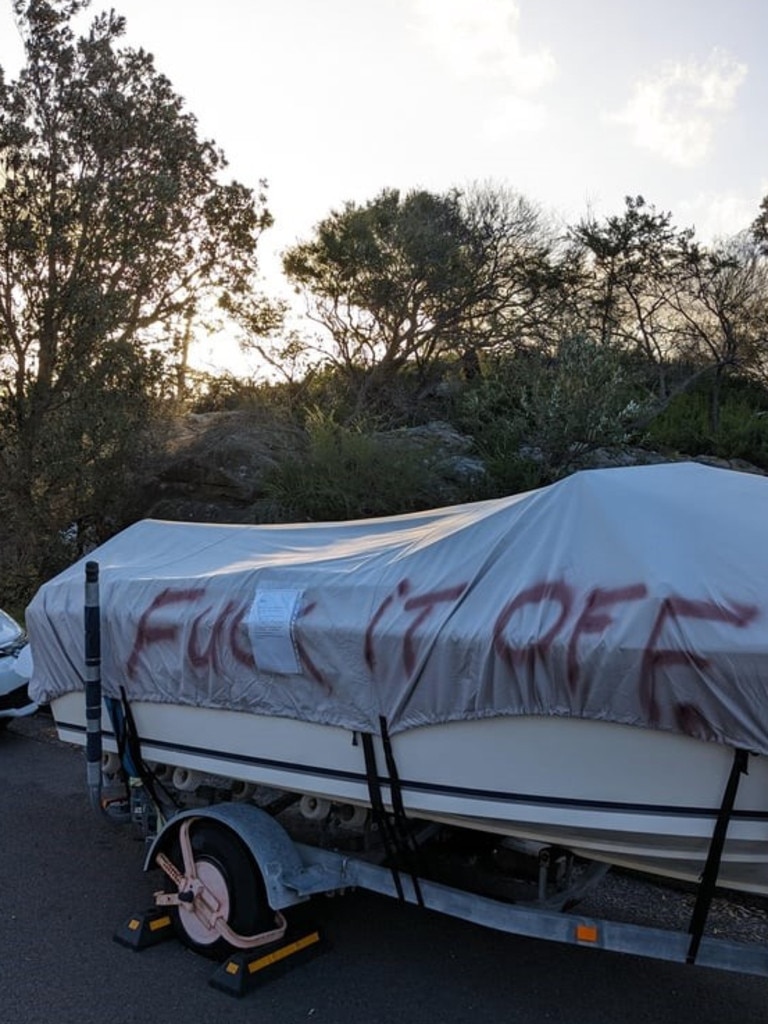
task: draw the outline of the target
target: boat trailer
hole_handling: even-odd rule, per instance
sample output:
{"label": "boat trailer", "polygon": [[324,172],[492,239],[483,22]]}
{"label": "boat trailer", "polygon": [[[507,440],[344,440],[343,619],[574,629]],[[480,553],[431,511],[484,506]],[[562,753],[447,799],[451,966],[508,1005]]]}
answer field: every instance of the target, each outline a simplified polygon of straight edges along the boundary
{"label": "boat trailer", "polygon": [[[301,912],[313,896],[340,894],[362,889],[506,933],[590,948],[768,977],[768,950],[763,946],[701,935],[693,958],[691,952],[692,933],[585,916],[567,907],[553,909],[540,903],[515,904],[403,873],[397,880],[390,867],[356,856],[295,841],[268,813],[253,805],[224,803],[179,813],[150,844],[144,870],[160,867],[176,891],[155,893],[156,905],[146,913],[134,915],[116,932],[115,940],[137,951],[178,935],[194,948],[223,939],[232,950],[210,979],[211,986],[240,997],[251,987],[327,948],[321,929]],[[261,933],[250,936],[235,935],[226,920],[231,901],[237,894],[228,892],[204,855],[196,861],[189,838],[200,825],[234,834],[247,850],[262,881],[273,921]],[[183,869],[178,871],[163,852],[175,836],[182,836]],[[576,891],[569,889],[567,903],[578,898]]]}

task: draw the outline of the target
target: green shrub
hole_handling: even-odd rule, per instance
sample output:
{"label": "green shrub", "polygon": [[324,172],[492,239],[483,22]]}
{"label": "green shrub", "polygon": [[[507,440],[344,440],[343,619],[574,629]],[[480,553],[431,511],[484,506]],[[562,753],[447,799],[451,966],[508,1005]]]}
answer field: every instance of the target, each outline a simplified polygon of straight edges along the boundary
{"label": "green shrub", "polygon": [[752,385],[737,380],[726,385],[720,398],[717,430],[712,430],[712,389],[708,382],[689,392],[677,396],[649,428],[648,437],[651,446],[691,455],[710,455],[726,459],[742,459],[764,468],[768,468],[768,401],[763,393]]}
{"label": "green shrub", "polygon": [[621,352],[581,336],[562,338],[551,356],[540,352],[523,352],[499,360],[479,381],[466,389],[457,407],[460,427],[471,434],[492,475],[510,485],[516,482],[536,486],[569,472],[581,456],[597,447],[621,445],[632,440],[631,425],[643,408],[642,392]]}
{"label": "green shrub", "polygon": [[270,473],[265,482],[266,496],[279,507],[284,518],[291,520],[331,521],[391,515],[428,508],[440,503],[441,483],[434,456],[404,442],[342,426],[321,411],[316,410],[308,415],[306,450],[283,462]]}

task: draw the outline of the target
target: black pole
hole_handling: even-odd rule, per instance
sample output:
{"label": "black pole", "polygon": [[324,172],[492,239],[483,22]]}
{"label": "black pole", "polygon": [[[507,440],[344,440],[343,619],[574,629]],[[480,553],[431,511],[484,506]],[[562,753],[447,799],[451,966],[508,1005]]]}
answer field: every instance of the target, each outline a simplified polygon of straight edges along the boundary
{"label": "black pole", "polygon": [[101,677],[101,649],[99,583],[99,564],[90,560],[85,567],[85,600],[84,615],[85,637],[85,679],[87,779],[91,803],[95,810],[101,810],[102,748],[101,726],[102,704]]}

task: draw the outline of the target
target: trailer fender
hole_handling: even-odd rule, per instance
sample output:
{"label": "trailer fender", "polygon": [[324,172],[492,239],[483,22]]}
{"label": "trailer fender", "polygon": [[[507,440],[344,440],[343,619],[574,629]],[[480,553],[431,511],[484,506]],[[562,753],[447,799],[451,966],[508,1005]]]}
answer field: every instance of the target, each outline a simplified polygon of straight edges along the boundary
{"label": "trailer fender", "polygon": [[287,886],[284,880],[301,874],[304,866],[296,845],[282,826],[263,810],[253,805],[240,803],[221,803],[213,806],[183,811],[171,818],[154,839],[145,859],[144,871],[156,868],[156,856],[167,849],[184,819],[197,818],[216,823],[236,834],[250,852],[263,879],[269,905],[274,910],[280,910],[306,900],[307,896],[298,894],[296,890]]}

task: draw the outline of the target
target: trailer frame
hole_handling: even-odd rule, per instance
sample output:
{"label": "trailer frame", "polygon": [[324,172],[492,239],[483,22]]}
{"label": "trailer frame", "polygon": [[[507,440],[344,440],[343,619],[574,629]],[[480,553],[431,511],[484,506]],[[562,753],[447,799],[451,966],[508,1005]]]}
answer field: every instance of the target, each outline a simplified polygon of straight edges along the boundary
{"label": "trailer frame", "polygon": [[768,946],[705,935],[700,936],[694,958],[690,958],[691,932],[623,922],[529,904],[519,905],[406,874],[394,878],[391,867],[340,851],[322,848],[293,839],[283,825],[254,804],[224,803],[184,811],[170,819],[150,844],[144,864],[145,871],[157,867],[157,857],[186,821],[199,819],[235,834],[248,850],[262,878],[271,910],[281,915],[319,895],[338,894],[361,889],[509,934],[673,962],[768,977]]}

